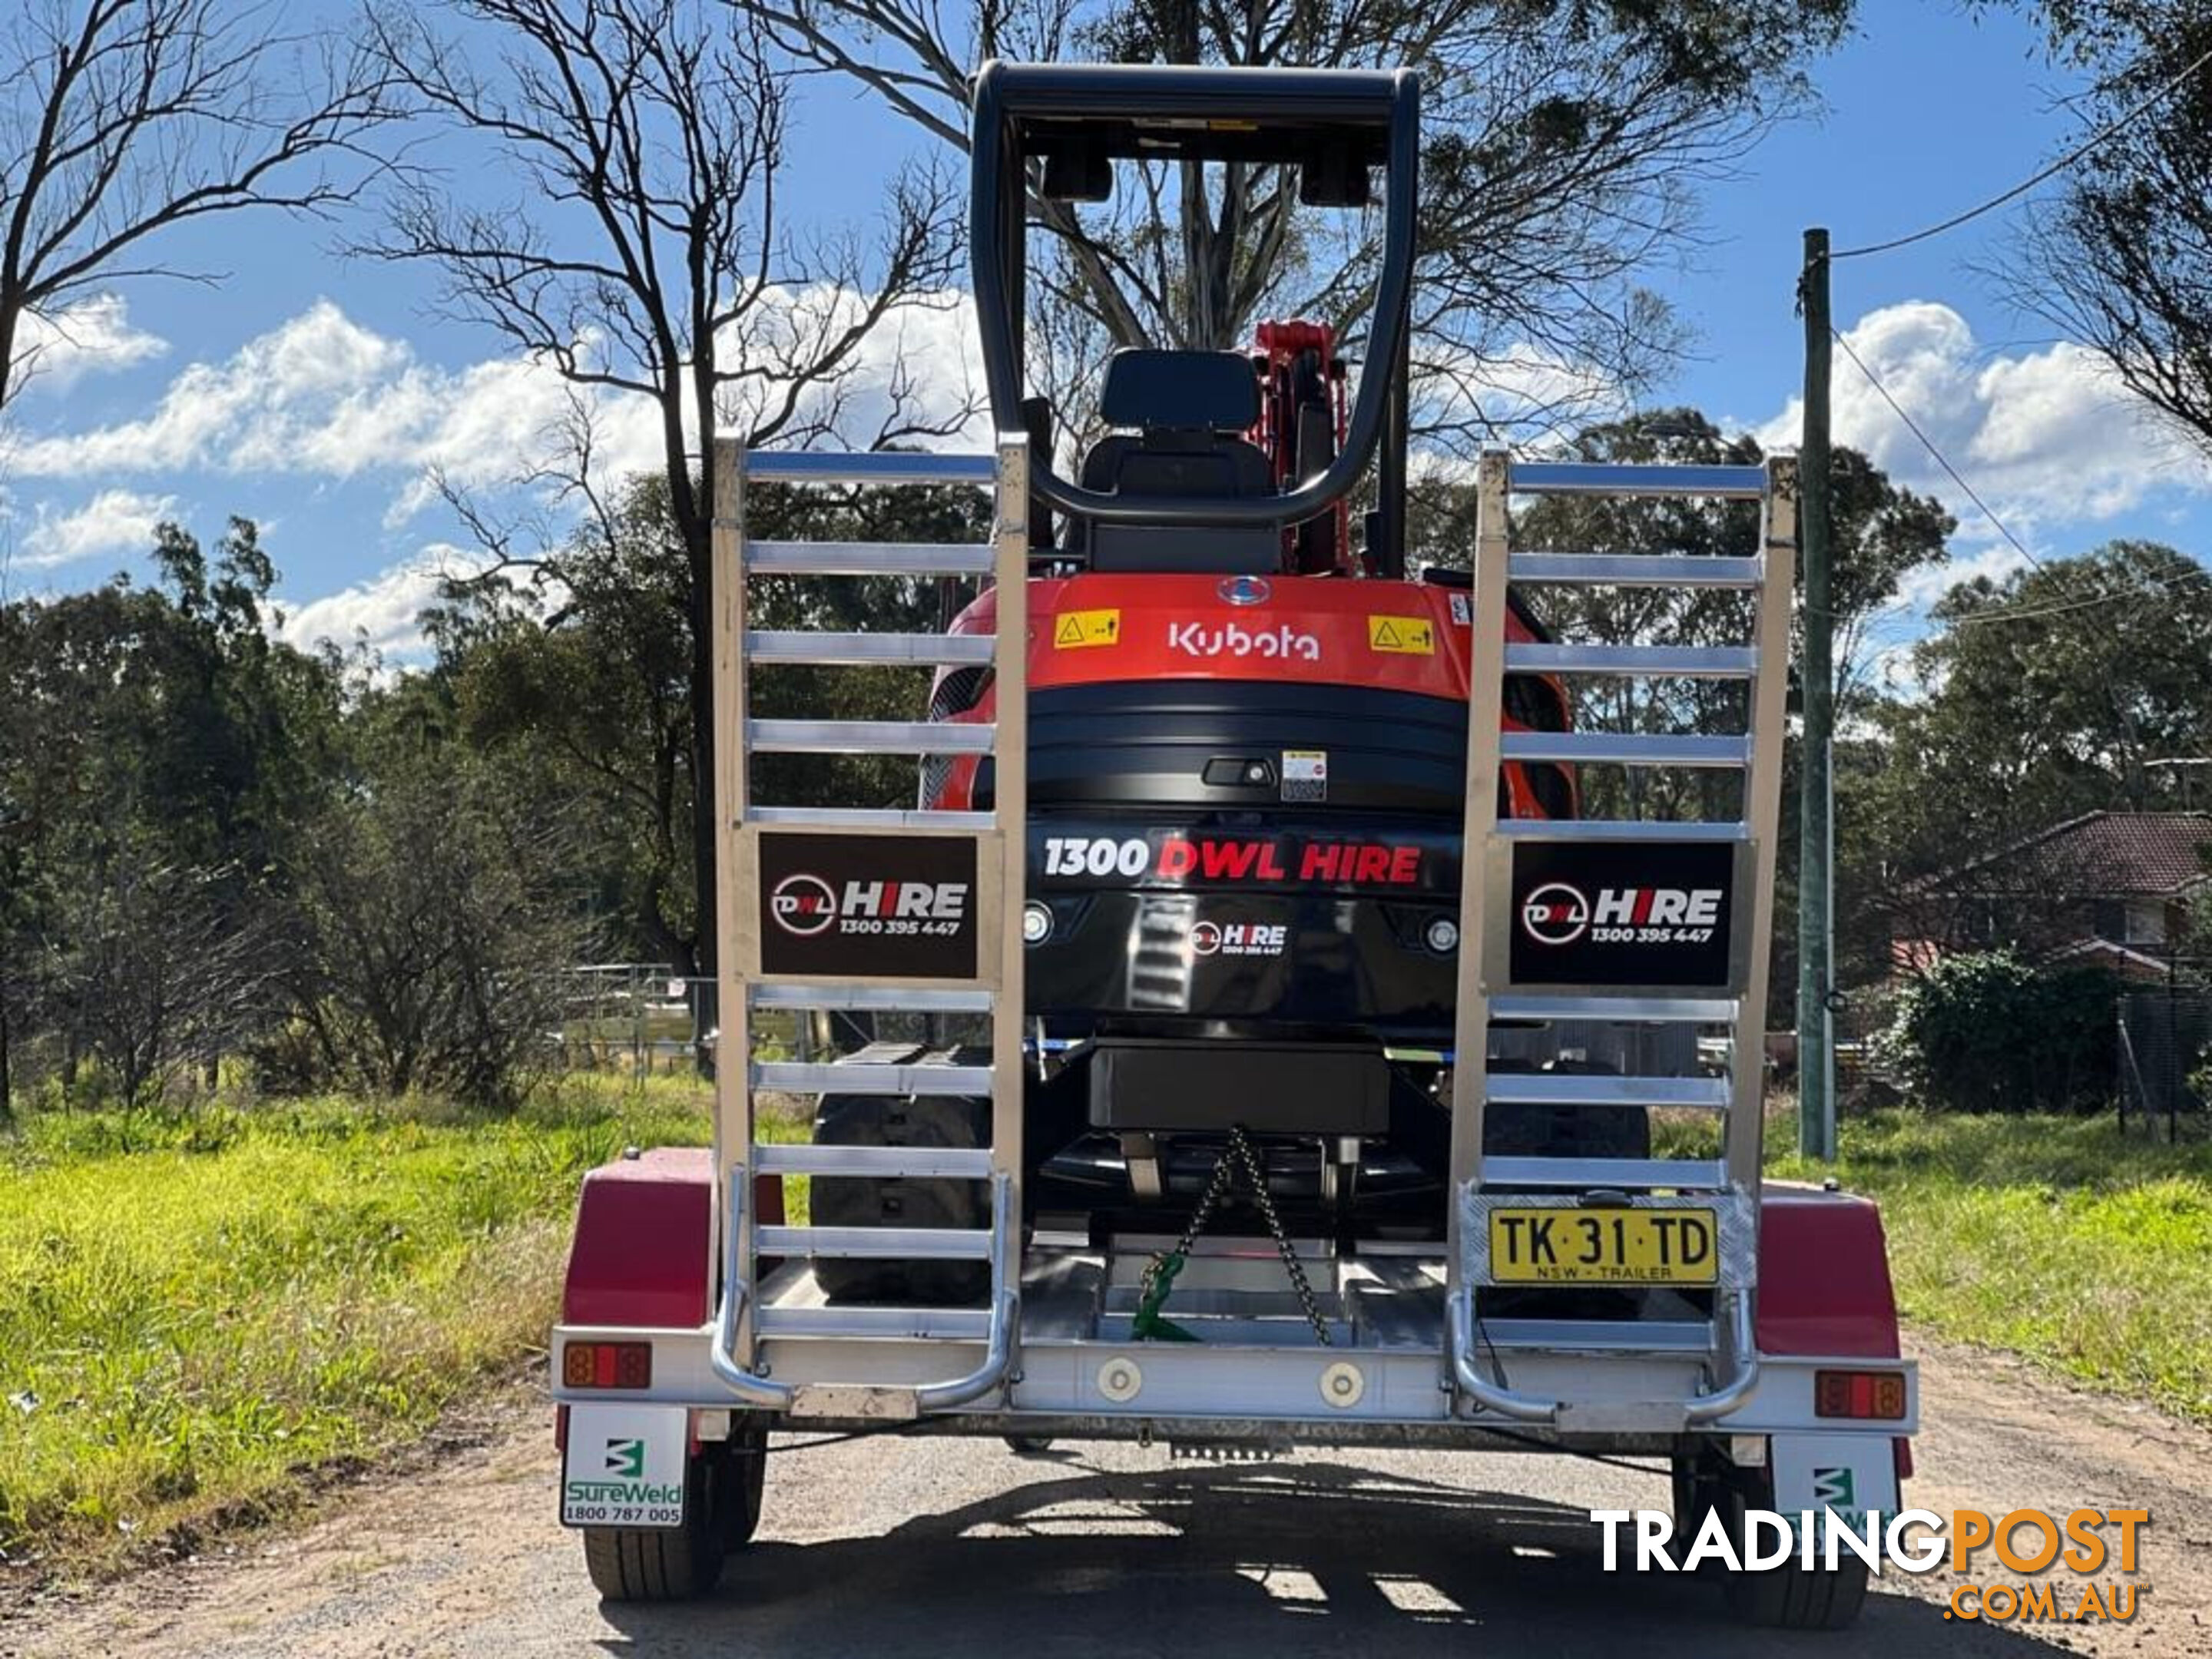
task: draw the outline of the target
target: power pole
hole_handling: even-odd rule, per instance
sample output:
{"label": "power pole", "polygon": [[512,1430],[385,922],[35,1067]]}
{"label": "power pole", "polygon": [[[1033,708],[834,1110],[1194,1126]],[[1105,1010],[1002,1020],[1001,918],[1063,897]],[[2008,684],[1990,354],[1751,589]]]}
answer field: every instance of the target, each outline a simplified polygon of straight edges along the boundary
{"label": "power pole", "polygon": [[1833,704],[1830,410],[1831,340],[1829,234],[1824,228],[1804,232],[1804,264],[1798,294],[1805,327],[1805,369],[1801,462],[1801,526],[1803,575],[1802,742],[1801,750],[1797,1030],[1800,1153],[1830,1162],[1837,1151],[1830,1064],[1832,1037],[1829,1000],[1832,986],[1830,878]]}

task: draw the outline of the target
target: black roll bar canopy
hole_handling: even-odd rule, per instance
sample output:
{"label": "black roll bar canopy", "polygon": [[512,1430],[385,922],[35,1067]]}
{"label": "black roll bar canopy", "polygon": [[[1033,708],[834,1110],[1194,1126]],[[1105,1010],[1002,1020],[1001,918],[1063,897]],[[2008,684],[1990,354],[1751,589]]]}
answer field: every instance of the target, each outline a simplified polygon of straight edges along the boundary
{"label": "black roll bar canopy", "polygon": [[1403,419],[1392,420],[1393,386],[1404,379],[1415,244],[1419,90],[1414,72],[1133,65],[1019,64],[992,60],[977,75],[972,106],[970,252],[987,382],[998,430],[1024,430],[1023,331],[1026,264],[1028,162],[1073,162],[1076,177],[1096,158],[1228,161],[1297,165],[1359,179],[1374,165],[1386,168],[1383,252],[1370,336],[1344,445],[1326,470],[1282,495],[1239,498],[1158,496],[1087,490],[1058,476],[1047,453],[1032,461],[1032,493],[1063,511],[1097,521],[1201,526],[1287,526],[1316,516],[1351,491],[1389,423],[1401,445]]}

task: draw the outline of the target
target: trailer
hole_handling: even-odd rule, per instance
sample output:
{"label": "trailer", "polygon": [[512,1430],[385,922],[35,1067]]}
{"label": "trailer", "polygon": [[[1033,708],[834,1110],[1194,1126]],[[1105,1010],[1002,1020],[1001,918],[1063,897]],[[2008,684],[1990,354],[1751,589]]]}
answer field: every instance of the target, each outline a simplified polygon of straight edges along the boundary
{"label": "trailer", "polygon": [[[1419,90],[1413,74],[991,64],[978,76],[972,116],[974,289],[998,442],[990,454],[717,453],[714,626],[720,1005],[714,1146],[631,1152],[586,1179],[552,1357],[564,1458],[561,1506],[604,1595],[647,1600],[702,1594],[755,1529],[772,1435],[792,1429],[1167,1443],[1197,1450],[1408,1445],[1650,1456],[1672,1468],[1678,1528],[1747,1510],[1894,1514],[1918,1412],[1874,1205],[1839,1192],[1762,1181],[1763,1045],[1796,529],[1795,465],[1643,467],[1480,456],[1468,569],[1407,572],[1406,506]],[[1378,295],[1354,392],[1329,330],[1270,324],[1256,353],[1123,351],[1107,369],[1100,440],[1070,480],[1055,471],[1054,412],[1027,392],[1023,356],[1025,191],[1097,201],[1135,158],[1277,167],[1310,205],[1362,210],[1382,180]],[[992,536],[976,545],[774,542],[747,534],[745,492],[757,484],[988,491]],[[1521,548],[1511,503],[1544,495],[1743,502],[1759,528],[1747,556]],[[951,576],[987,585],[942,635],[762,630],[747,618],[748,582]],[[1680,586],[1736,594],[1744,631],[1729,643],[1575,642],[1546,628],[1547,592]],[[754,717],[756,672],[787,663],[936,665],[927,717],[902,721]],[[1585,677],[1695,678],[1740,685],[1742,730],[1679,734],[1577,726],[1563,688]],[[754,754],[915,754],[914,805],[796,806],[754,798]],[[1840,1627],[1864,1598],[1866,1569],[1852,1558],[1735,1576],[1729,1603],[1759,1623]],[[1732,811],[1689,822],[1591,815],[1583,781],[1606,768],[1691,769],[1734,778]],[[872,1038],[832,1060],[759,1053],[763,1023],[830,1011],[867,1024]],[[763,1141],[758,1103],[771,1092],[815,1102],[809,1144]],[[809,1182],[805,1225],[784,1210],[793,1178]],[[1371,485],[1358,538],[1346,502]]]}

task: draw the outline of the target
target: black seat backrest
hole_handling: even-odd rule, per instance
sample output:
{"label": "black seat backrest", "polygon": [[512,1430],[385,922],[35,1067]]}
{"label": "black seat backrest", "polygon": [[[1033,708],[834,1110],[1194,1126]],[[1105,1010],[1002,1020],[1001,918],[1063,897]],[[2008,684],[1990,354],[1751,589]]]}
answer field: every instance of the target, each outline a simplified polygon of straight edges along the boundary
{"label": "black seat backrest", "polygon": [[[1116,352],[1106,369],[1101,414],[1111,426],[1139,428],[1134,436],[1119,434],[1098,441],[1083,459],[1079,483],[1095,491],[1167,497],[1251,497],[1275,493],[1273,473],[1262,453],[1241,435],[1259,416],[1259,386],[1250,361],[1237,353],[1127,349]],[[1217,571],[1227,574],[1259,574],[1280,568],[1281,533],[1267,526],[1212,529],[1138,523],[1085,525],[1079,519],[1072,528],[1071,551],[1088,550],[1091,568],[1103,572]]]}

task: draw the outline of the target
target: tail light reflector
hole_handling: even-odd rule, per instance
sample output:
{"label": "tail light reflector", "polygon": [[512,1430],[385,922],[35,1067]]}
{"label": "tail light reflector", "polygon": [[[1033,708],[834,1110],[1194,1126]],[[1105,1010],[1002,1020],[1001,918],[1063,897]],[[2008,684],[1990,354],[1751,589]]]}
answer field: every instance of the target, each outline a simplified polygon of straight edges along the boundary
{"label": "tail light reflector", "polygon": [[1903,1420],[1906,1414],[1907,1394],[1904,1375],[1899,1372],[1821,1370],[1815,1372],[1814,1409],[1818,1417],[1893,1421]]}
{"label": "tail light reflector", "polygon": [[574,1389],[641,1389],[652,1385],[652,1346],[649,1342],[570,1342],[564,1346],[562,1363],[563,1386]]}

